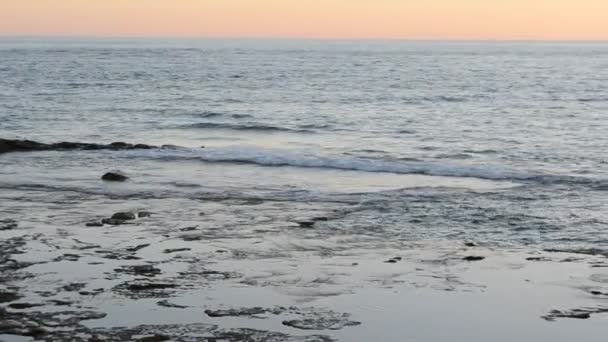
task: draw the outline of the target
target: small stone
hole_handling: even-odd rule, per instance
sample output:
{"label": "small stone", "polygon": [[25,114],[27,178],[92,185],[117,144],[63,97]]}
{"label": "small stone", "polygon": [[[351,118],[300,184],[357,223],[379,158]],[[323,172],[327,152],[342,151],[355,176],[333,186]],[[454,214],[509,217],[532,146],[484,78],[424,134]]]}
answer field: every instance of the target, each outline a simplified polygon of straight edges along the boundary
{"label": "small stone", "polygon": [[105,181],[123,182],[129,179],[130,178],[126,176],[119,173],[111,172],[107,172],[109,173],[104,174],[101,179]]}
{"label": "small stone", "polygon": [[478,246],[477,243],[473,242],[466,242],[465,245],[467,247],[474,247]]}
{"label": "small stone", "polygon": [[127,221],[128,220],[134,220],[136,219],[136,215],[134,213],[130,212],[117,212],[119,213],[115,213],[111,218],[112,219]]}
{"label": "small stone", "polygon": [[462,259],[465,261],[480,261],[485,259],[485,257],[481,256],[467,256]]}
{"label": "small stone", "polygon": [[302,222],[297,222],[301,228],[312,228],[314,226],[315,222],[313,221],[300,221]]}

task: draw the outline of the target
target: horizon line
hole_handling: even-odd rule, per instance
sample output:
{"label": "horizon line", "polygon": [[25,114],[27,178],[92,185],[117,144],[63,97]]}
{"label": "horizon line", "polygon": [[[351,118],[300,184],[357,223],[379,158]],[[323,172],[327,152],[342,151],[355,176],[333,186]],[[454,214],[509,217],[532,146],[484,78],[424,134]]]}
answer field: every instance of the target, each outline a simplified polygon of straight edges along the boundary
{"label": "horizon line", "polygon": [[528,42],[532,43],[536,42],[541,43],[545,42],[562,43],[608,43],[608,39],[570,39],[548,38],[437,38],[393,37],[318,37],[312,36],[308,37],[302,36],[289,37],[275,36],[221,36],[189,35],[185,36],[143,35],[108,35],[82,34],[6,34],[0,33],[0,39],[93,39],[106,40],[115,39],[138,40],[159,40],[163,39],[170,40],[238,40],[299,41],[383,41],[406,42],[485,42],[489,43],[512,42]]}

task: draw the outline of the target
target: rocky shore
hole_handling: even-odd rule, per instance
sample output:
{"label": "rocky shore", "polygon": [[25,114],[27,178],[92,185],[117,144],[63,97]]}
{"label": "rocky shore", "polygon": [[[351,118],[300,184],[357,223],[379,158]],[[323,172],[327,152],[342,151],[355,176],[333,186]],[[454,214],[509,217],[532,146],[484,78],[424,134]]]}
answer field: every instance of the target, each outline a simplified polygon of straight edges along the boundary
{"label": "rocky shore", "polygon": [[0,153],[21,152],[50,151],[55,150],[59,151],[78,150],[120,150],[149,149],[158,148],[160,147],[143,144],[131,144],[123,142],[115,142],[108,144],[82,143],[83,142],[66,142],[52,143],[48,144],[29,140],[19,140],[1,139],[0,137]]}
{"label": "rocky shore", "polygon": [[[193,198],[124,196],[40,189],[4,189],[0,195],[0,341],[210,341],[284,341],[307,342],[351,341],[450,341],[454,340],[507,342],[533,340],[570,341],[584,335],[587,342],[604,341],[608,314],[608,258],[604,250],[589,248],[511,248],[481,241],[396,239],[373,234],[371,228],[354,231],[352,225],[368,222],[372,214],[358,203],[277,200],[270,197],[209,196],[199,195]],[[118,143],[105,145],[74,143],[47,144],[15,140],[0,140],[1,153],[55,150],[146,149],[159,147]],[[130,183],[107,184],[96,179],[102,185],[121,187]]]}

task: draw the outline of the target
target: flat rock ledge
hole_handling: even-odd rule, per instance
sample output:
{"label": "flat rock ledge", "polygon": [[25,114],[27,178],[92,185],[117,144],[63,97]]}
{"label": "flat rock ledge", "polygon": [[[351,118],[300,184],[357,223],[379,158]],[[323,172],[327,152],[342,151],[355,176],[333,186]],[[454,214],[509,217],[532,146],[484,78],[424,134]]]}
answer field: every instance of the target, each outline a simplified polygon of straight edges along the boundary
{"label": "flat rock ledge", "polygon": [[155,149],[160,147],[156,146],[143,144],[133,144],[122,142],[115,142],[108,144],[85,143],[77,142],[62,142],[49,144],[28,140],[13,140],[0,138],[0,154],[4,153],[19,152],[49,151],[56,150],[60,151],[77,150],[123,150],[146,149]]}

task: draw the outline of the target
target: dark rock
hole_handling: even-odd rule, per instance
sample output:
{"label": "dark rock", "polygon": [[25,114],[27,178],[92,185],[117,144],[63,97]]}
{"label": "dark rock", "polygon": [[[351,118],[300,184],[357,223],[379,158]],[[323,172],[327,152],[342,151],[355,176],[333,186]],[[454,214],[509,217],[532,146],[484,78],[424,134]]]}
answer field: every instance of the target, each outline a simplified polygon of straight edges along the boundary
{"label": "dark rock", "polygon": [[466,242],[465,245],[467,247],[474,247],[479,246],[474,242]]}
{"label": "dark rock", "polygon": [[158,147],[154,146],[143,144],[137,144],[133,146],[132,149],[153,149]]}
{"label": "dark rock", "polygon": [[126,176],[119,173],[112,172],[108,172],[101,177],[102,180],[107,181],[123,182],[129,179],[130,178]]}
{"label": "dark rock", "polygon": [[301,222],[297,222],[301,228],[312,228],[314,226],[315,222],[313,221],[299,221]]}
{"label": "dark rock", "polygon": [[168,254],[178,252],[189,251],[192,249],[190,248],[178,248],[176,249],[165,249],[163,252],[163,253]]}
{"label": "dark rock", "polygon": [[112,215],[111,219],[122,220],[126,221],[130,220],[134,220],[136,219],[136,215],[134,213],[130,212],[119,212]]}
{"label": "dark rock", "polygon": [[19,152],[47,151],[54,150],[64,151],[71,150],[120,150],[143,149],[159,148],[155,146],[140,144],[135,145],[122,142],[118,142],[107,145],[90,143],[68,142],[61,142],[52,144],[48,144],[27,140],[18,140],[0,139],[0,153]]}
{"label": "dark rock", "polygon": [[467,261],[480,261],[485,259],[485,257],[481,256],[467,256],[463,258],[462,259],[462,260]]}
{"label": "dark rock", "polygon": [[17,222],[15,220],[9,219],[2,219],[4,220],[0,220],[0,231],[5,230],[9,230],[16,229],[18,226]]}
{"label": "dark rock", "polygon": [[28,140],[14,140],[0,139],[0,153],[19,152],[36,151],[45,150],[48,145]]}
{"label": "dark rock", "polygon": [[12,303],[8,305],[10,308],[19,310],[31,308],[41,306],[45,305],[43,304],[42,304],[36,303],[38,304],[30,303]]}
{"label": "dark rock", "polygon": [[87,225],[85,226],[90,227],[102,227],[103,225],[103,223],[101,222],[90,222],[85,224]]}
{"label": "dark rock", "polygon": [[112,148],[119,149],[125,149],[129,147],[130,147],[130,145],[124,142],[113,142],[108,145]]}

